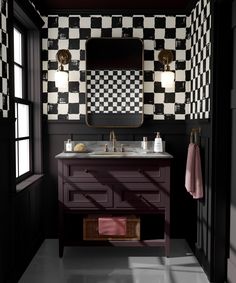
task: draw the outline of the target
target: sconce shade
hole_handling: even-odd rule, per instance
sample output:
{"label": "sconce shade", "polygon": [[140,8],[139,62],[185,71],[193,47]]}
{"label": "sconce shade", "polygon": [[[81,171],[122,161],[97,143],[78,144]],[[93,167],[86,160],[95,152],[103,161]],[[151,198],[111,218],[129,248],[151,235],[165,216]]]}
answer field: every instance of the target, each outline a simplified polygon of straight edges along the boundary
{"label": "sconce shade", "polygon": [[161,73],[161,84],[163,88],[170,88],[174,87],[174,72],[169,71],[165,71]]}
{"label": "sconce shade", "polygon": [[59,67],[55,74],[55,85],[58,89],[62,90],[66,89],[68,85],[69,75],[67,71],[64,71],[64,69],[63,65],[68,64],[71,60],[71,53],[66,49],[61,49],[57,51],[56,58],[61,65]]}
{"label": "sconce shade", "polygon": [[160,51],[158,57],[159,61],[164,65],[164,70],[161,74],[161,84],[163,88],[170,88],[174,87],[174,78],[175,80],[174,72],[172,72],[171,73],[169,64],[173,61],[173,52],[172,54],[171,50],[166,50],[164,49]]}
{"label": "sconce shade", "polygon": [[68,81],[69,77],[68,72],[62,70],[58,70],[55,74],[55,85],[57,88],[64,89],[66,88],[68,84]]}

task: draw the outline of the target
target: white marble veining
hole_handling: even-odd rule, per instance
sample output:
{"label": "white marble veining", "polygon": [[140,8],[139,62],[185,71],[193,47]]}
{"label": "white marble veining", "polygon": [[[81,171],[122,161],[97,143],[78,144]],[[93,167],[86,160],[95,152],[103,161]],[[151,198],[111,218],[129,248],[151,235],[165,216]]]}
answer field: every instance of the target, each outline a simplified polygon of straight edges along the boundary
{"label": "white marble veining", "polygon": [[[73,146],[78,143],[83,143],[86,147],[86,152],[63,152],[55,156],[59,159],[70,158],[172,158],[173,156],[166,152],[156,153],[153,150],[153,142],[149,141],[148,144],[147,150],[142,150],[140,141],[118,141],[116,144],[116,151],[114,152],[111,150],[112,146],[110,141],[96,141],[98,142],[90,141],[73,141]],[[105,152],[105,144],[107,144],[108,152]],[[123,146],[124,152],[121,152],[121,145]]]}
{"label": "white marble veining", "polygon": [[159,247],[138,247],[134,248],[122,247],[65,247],[64,258],[59,258],[58,253],[58,240],[45,240],[20,280],[19,283],[114,283],[205,283],[209,283],[201,267],[184,240],[171,240],[171,256],[167,259],[164,255],[164,249]]}

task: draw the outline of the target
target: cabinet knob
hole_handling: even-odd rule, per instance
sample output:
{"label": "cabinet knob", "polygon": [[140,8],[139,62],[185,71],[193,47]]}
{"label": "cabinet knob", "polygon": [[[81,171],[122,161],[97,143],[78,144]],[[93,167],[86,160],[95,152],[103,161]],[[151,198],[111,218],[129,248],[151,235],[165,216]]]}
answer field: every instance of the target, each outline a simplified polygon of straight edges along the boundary
{"label": "cabinet knob", "polygon": [[90,171],[87,169],[85,169],[84,172],[87,173]]}

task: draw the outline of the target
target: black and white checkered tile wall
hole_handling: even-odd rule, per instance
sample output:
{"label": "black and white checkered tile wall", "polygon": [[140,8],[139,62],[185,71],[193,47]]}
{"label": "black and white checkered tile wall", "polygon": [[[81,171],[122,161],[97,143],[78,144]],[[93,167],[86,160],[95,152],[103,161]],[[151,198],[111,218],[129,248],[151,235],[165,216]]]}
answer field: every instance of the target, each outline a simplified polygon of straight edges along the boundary
{"label": "black and white checkered tile wall", "polygon": [[211,9],[210,0],[200,0],[192,11],[187,21],[189,26],[188,35],[189,54],[188,55],[189,58],[188,65],[189,70],[187,87],[190,93],[189,102],[188,117],[191,119],[206,119],[210,118],[210,79],[211,71],[210,73],[211,65]]}
{"label": "black and white checkered tile wall", "polygon": [[[63,16],[53,15],[44,18],[45,24],[43,32],[43,113],[47,115],[49,120],[58,120],[62,119],[79,120],[86,114],[86,83],[85,44],[87,39],[91,37],[137,37],[143,39],[144,49],[144,69],[143,78],[144,112],[145,116],[155,120],[183,120],[189,117],[193,119],[200,118],[207,118],[209,114],[208,100],[202,99],[209,95],[208,86],[204,86],[204,80],[209,74],[207,49],[210,50],[208,35],[210,34],[210,26],[201,23],[205,15],[210,22],[209,5],[209,0],[200,0],[190,16],[176,16],[154,15],[150,16],[140,15],[127,16],[121,15],[67,15]],[[69,49],[72,55],[72,61],[64,67],[69,71],[69,79],[68,90],[59,93],[55,85],[54,75],[58,67],[56,56],[57,51],[64,48]],[[158,54],[162,48],[173,50],[174,60],[169,66],[175,73],[175,86],[171,89],[165,89],[161,87],[160,78],[163,66],[158,60]],[[206,61],[202,63],[198,61],[203,56]],[[205,70],[200,73],[202,65]],[[196,68],[194,62],[198,62]]]}
{"label": "black and white checkered tile wall", "polygon": [[[85,43],[88,37],[138,37],[143,39],[144,47],[144,82],[143,86],[144,98],[144,113],[154,119],[185,119],[186,86],[185,82],[186,78],[186,16],[146,16],[142,15],[126,16],[100,16],[102,15],[86,16],[80,15],[58,16],[53,15],[44,19],[46,23],[43,32],[43,69],[44,75],[43,90],[44,114],[48,114],[48,119],[80,119],[80,115],[85,115],[85,95],[86,91],[85,68]],[[68,91],[60,93],[55,86],[54,77],[55,72],[58,67],[58,63],[55,58],[57,49],[68,48],[72,55],[72,61],[66,66],[69,71],[69,80]],[[158,60],[158,54],[162,48],[173,50],[175,59],[171,64],[171,69],[175,70],[176,78],[175,87],[167,92],[161,87],[160,76],[163,67]]]}
{"label": "black and white checkered tile wall", "polygon": [[9,106],[8,85],[8,72],[7,53],[8,43],[7,26],[8,8],[8,4],[6,0],[1,0],[0,7],[1,7],[0,22],[0,117],[4,118],[8,117]]}

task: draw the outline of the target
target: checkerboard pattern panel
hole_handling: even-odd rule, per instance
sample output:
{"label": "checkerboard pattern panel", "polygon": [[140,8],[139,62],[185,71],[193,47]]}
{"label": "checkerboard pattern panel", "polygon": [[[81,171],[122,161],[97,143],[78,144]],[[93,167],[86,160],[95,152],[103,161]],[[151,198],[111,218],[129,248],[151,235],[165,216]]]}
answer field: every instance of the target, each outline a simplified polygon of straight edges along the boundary
{"label": "checkerboard pattern panel", "polygon": [[[143,96],[145,118],[157,120],[186,120],[186,115],[192,119],[205,118],[209,117],[210,107],[209,88],[210,72],[209,68],[210,36],[209,26],[210,22],[209,0],[200,0],[190,16],[180,15],[176,16],[154,15],[134,15],[130,16],[122,15],[66,15],[62,16],[52,15],[44,18],[45,24],[43,31],[43,49],[42,53],[43,63],[43,104],[44,114],[53,120],[63,119],[74,120],[83,118],[86,113],[85,99],[86,95],[86,79],[85,46],[86,40],[91,37],[137,37],[143,39],[144,49]],[[58,67],[56,56],[57,51],[64,48],[69,49],[72,55],[72,61],[64,67],[69,73],[69,80],[68,89],[60,93],[55,86],[54,74]],[[171,89],[165,89],[161,87],[160,78],[163,66],[158,60],[158,54],[163,48],[172,50],[175,60],[170,64],[170,68],[175,74],[175,86]]]}
{"label": "checkerboard pattern panel", "polygon": [[190,102],[189,117],[191,119],[206,119],[210,118],[210,97],[211,63],[211,9],[210,0],[201,0],[197,2],[196,7],[192,11],[189,17],[190,26],[189,31],[190,51],[189,55],[190,77],[190,90],[189,104]]}
{"label": "checkerboard pattern panel", "polygon": [[96,113],[113,114],[117,113],[124,114],[133,114],[142,113],[143,109],[143,78],[142,71],[130,70],[92,70],[87,72],[87,109],[88,113]]}
{"label": "checkerboard pattern panel", "polygon": [[[115,15],[78,15],[60,16],[55,15],[46,17],[43,32],[43,104],[44,114],[48,115],[48,119],[79,119],[86,114],[85,100],[86,92],[85,44],[87,39],[91,37],[137,37],[142,39],[144,44],[144,60],[143,89],[144,113],[146,118],[157,119],[185,119],[185,98],[186,86],[185,82],[186,60],[186,16],[153,16],[135,15],[131,16]],[[55,60],[57,49],[68,48],[72,55],[72,62],[65,66],[69,73],[69,82],[68,91],[60,93],[55,86],[54,77],[55,72],[58,67],[58,62]],[[161,87],[160,80],[160,75],[163,70],[163,67],[158,60],[158,54],[162,48],[173,50],[175,60],[169,65],[175,73],[176,79],[175,87],[167,91]],[[69,99],[72,94],[74,98],[73,102]]]}
{"label": "checkerboard pattern panel", "polygon": [[7,118],[8,116],[9,106],[8,85],[8,80],[9,76],[8,69],[7,57],[8,41],[7,27],[8,9],[8,4],[6,0],[1,0],[1,4],[0,25],[0,117]]}

